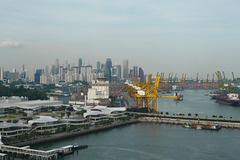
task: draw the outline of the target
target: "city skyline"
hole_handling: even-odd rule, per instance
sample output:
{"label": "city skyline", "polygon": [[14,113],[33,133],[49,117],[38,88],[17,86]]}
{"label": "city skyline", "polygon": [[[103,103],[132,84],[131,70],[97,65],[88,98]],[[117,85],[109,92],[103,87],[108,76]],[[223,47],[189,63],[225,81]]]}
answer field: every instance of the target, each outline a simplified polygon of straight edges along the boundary
{"label": "city skyline", "polygon": [[20,3],[15,0],[11,1],[0,1],[0,17],[1,21],[0,32],[0,66],[4,67],[9,71],[24,64],[30,69],[37,69],[52,63],[58,57],[60,61],[69,60],[69,63],[75,63],[77,66],[77,60],[80,56],[87,63],[94,64],[98,61],[103,62],[109,57],[118,64],[122,64],[122,59],[127,58],[131,65],[142,66],[145,72],[155,74],[158,72],[173,73],[186,73],[191,77],[195,77],[198,72],[202,77],[206,77],[207,73],[212,74],[218,70],[223,71],[230,77],[233,71],[238,78],[240,74],[237,67],[240,49],[238,42],[240,39],[240,25],[238,19],[240,12],[239,8],[240,2],[235,0],[231,1],[217,0],[209,1],[205,0],[201,1],[195,1],[185,0],[180,2],[175,0],[167,1],[147,1],[141,0],[123,1],[119,2],[106,0],[100,1],[71,0],[67,1],[59,1],[55,0],[49,1],[36,1],[24,0]]}
{"label": "city skyline", "polygon": [[[67,65],[73,67],[73,68],[77,67],[79,68],[80,59],[81,61],[81,67],[86,67],[91,66],[92,70],[98,69],[98,63],[100,63],[100,65],[105,65],[107,59],[111,59],[112,58],[107,58],[103,61],[97,61],[92,64],[90,63],[85,63],[84,59],[80,58],[76,59],[76,63],[72,63],[68,61],[68,59],[63,60],[59,60],[59,58],[56,58],[52,63],[42,66],[38,68],[29,68],[29,64],[22,64],[18,67],[14,68],[8,68],[4,66],[0,66],[1,69],[2,67],[4,71],[7,71],[13,73],[20,73],[24,71],[25,70],[29,76],[30,75],[32,79],[37,70],[44,70],[44,72],[49,72],[48,69],[53,69],[52,67],[58,66],[63,68],[67,67],[68,69]],[[152,75],[154,76],[158,73],[164,73],[164,77],[167,78],[168,74],[172,74],[177,75],[178,78],[181,78],[182,74],[187,74],[187,76],[186,78],[190,80],[190,79],[194,79],[198,76],[199,80],[206,79],[208,74],[208,79],[212,79],[214,73],[214,79],[217,80],[216,73],[217,71],[213,73],[202,74],[198,72],[191,75],[186,73],[178,72],[163,72],[151,73],[147,73],[144,68],[144,75],[154,74]],[[125,78],[131,75],[130,71],[131,71],[135,72],[134,69],[136,66],[138,71],[141,67],[141,69],[144,67],[133,64],[126,58],[124,58],[123,60],[122,58],[122,63],[114,63],[115,62],[113,59],[113,64],[112,67],[120,65],[122,68],[121,74],[123,79],[127,79]],[[224,72],[224,75],[225,73],[227,79],[232,79],[232,72],[225,72],[224,70],[219,72]],[[235,78],[239,78],[237,74],[233,72],[235,76]],[[58,74],[59,70],[55,72]],[[124,77],[124,72],[126,72],[126,74]],[[136,73],[132,73],[135,75]]]}

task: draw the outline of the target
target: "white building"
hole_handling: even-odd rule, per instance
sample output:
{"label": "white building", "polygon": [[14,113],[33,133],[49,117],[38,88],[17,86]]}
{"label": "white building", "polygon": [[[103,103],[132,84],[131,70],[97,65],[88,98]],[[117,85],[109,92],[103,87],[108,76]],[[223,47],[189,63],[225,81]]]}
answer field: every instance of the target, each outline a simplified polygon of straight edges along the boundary
{"label": "white building", "polygon": [[82,107],[83,110],[84,108],[87,112],[84,113],[84,117],[88,119],[88,120],[92,122],[96,122],[98,121],[111,119],[116,120],[121,117],[126,117],[125,113],[126,109],[125,107],[112,107],[102,106],[98,106],[92,107],[88,106],[86,107]]}
{"label": "white building", "polygon": [[105,80],[107,79],[105,78],[99,78],[95,81],[92,81],[92,89],[91,87],[88,91],[88,100],[101,99],[108,99],[109,97],[109,82]]}

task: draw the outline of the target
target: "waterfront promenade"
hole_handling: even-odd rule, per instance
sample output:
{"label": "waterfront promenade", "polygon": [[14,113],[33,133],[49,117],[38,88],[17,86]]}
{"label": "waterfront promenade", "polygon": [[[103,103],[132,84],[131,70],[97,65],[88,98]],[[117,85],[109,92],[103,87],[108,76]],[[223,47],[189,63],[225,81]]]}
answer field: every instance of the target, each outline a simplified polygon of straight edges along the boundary
{"label": "waterfront promenade", "polygon": [[188,122],[192,122],[209,123],[219,123],[223,128],[236,129],[240,129],[240,119],[225,118],[209,117],[188,116],[170,115],[160,114],[146,113],[128,112],[128,114],[140,115],[140,116],[145,117],[147,118],[139,118],[139,122],[149,122],[158,123],[173,124],[177,124],[182,125]]}

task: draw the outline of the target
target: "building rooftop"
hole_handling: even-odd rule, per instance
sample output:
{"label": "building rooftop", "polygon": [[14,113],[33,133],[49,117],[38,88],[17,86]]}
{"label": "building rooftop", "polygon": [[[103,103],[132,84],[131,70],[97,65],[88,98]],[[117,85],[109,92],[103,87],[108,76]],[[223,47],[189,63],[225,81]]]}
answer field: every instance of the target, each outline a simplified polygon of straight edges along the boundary
{"label": "building rooftop", "polygon": [[38,108],[44,106],[60,106],[64,104],[60,101],[56,101],[42,100],[34,100],[32,101],[23,101],[9,104],[5,104],[5,105],[13,107],[17,107],[25,109],[33,109]]}
{"label": "building rooftop", "polygon": [[4,128],[17,127],[29,127],[29,125],[24,124],[12,123],[2,122],[4,123],[0,123],[0,128]]}
{"label": "building rooftop", "polygon": [[31,125],[34,123],[44,123],[57,122],[58,120],[58,119],[50,117],[51,116],[39,116],[39,118],[34,120],[31,120],[27,123]]}

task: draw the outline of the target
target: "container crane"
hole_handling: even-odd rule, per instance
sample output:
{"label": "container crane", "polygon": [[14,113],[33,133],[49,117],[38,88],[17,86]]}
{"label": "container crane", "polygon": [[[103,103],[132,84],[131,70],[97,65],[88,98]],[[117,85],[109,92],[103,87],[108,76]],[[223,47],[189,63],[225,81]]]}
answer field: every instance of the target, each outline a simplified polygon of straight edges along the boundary
{"label": "container crane", "polygon": [[144,106],[150,108],[151,103],[152,105],[152,110],[153,108],[154,112],[158,112],[158,98],[178,98],[178,96],[174,96],[166,95],[167,96],[158,95],[159,85],[160,80],[160,76],[157,74],[154,85],[152,86],[150,86],[148,85],[145,90],[140,90],[136,93],[136,97],[146,105]]}

